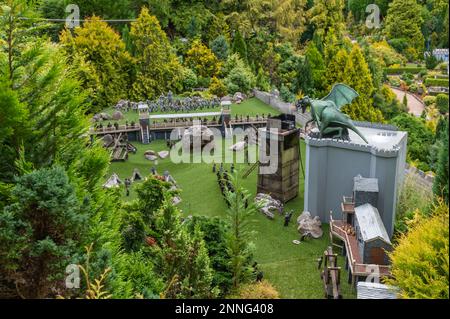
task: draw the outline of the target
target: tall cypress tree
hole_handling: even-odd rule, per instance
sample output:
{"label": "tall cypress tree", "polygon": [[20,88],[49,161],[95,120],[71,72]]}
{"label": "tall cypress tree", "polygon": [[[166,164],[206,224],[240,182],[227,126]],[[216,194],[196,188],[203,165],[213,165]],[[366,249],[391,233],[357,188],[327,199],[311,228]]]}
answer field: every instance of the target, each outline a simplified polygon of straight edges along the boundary
{"label": "tall cypress tree", "polygon": [[364,58],[361,48],[356,44],[354,44],[346,65],[340,81],[350,86],[358,92],[359,96],[352,104],[344,106],[343,111],[349,115],[354,120],[374,122],[383,122],[384,120],[381,111],[373,106],[373,96],[374,90],[372,78],[368,65]]}
{"label": "tall cypress tree", "polygon": [[139,100],[151,99],[170,90],[179,90],[181,85],[180,77],[181,73],[181,66],[165,33],[161,28],[159,23],[155,16],[150,15],[148,9],[144,7],[141,12],[137,20],[131,24],[130,36],[134,50],[134,57],[136,61],[136,74],[132,88],[132,95],[134,99]]}
{"label": "tall cypress tree", "polygon": [[247,46],[244,39],[238,29],[235,34],[234,37],[232,48],[233,53],[235,53],[239,54],[240,58],[246,63],[248,63]]}

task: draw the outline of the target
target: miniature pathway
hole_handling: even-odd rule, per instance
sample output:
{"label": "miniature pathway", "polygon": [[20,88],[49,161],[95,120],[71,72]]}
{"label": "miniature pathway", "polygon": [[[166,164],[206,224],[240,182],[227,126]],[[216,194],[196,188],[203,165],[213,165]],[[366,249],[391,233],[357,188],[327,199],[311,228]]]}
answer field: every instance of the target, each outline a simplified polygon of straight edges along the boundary
{"label": "miniature pathway", "polygon": [[[421,116],[425,108],[424,103],[417,98],[413,94],[406,92],[407,100],[407,104],[409,112],[417,117]],[[391,89],[396,95],[399,102],[402,103],[405,95],[405,91],[402,90],[397,88],[391,87],[390,86]]]}

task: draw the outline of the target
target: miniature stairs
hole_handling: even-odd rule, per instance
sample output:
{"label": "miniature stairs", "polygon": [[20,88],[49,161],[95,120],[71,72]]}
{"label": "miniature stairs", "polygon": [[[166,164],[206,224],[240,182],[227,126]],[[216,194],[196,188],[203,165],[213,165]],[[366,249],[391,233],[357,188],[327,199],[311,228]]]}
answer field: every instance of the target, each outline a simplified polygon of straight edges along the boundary
{"label": "miniature stairs", "polygon": [[144,144],[148,144],[150,143],[149,139],[149,135],[148,128],[141,128],[142,139],[142,143]]}

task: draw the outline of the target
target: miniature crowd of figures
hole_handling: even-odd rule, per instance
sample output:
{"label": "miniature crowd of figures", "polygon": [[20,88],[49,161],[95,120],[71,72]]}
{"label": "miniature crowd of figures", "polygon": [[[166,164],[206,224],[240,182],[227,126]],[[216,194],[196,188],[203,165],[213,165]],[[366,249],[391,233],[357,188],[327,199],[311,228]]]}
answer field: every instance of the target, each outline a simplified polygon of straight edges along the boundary
{"label": "miniature crowd of figures", "polygon": [[[224,169],[223,163],[221,163],[219,169],[217,169],[215,162],[213,165],[213,173],[216,173],[217,179],[218,184],[221,190],[222,195],[227,204],[228,207],[230,207],[230,203],[227,197],[227,192],[235,193],[235,190],[230,180],[230,177],[228,171]],[[234,164],[231,164],[230,170],[233,175],[235,169]],[[249,203],[245,202],[245,207],[247,207]]]}
{"label": "miniature crowd of figures", "polygon": [[167,95],[162,95],[157,99],[153,101],[148,100],[144,102],[133,102],[125,100],[120,100],[115,107],[116,110],[123,111],[133,111],[137,112],[142,105],[147,106],[149,113],[164,112],[188,112],[197,110],[202,109],[212,109],[220,107],[222,101],[218,98],[206,99],[199,97],[188,97],[180,99],[174,98],[172,93],[170,90]]}

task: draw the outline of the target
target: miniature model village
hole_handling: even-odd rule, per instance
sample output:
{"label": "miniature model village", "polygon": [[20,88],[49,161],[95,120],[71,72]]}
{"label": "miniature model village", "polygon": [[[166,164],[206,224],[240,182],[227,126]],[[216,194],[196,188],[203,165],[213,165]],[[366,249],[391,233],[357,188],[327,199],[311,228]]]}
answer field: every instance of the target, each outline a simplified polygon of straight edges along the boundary
{"label": "miniature model village", "polygon": [[237,0],[217,1],[193,0],[125,0],[103,1],[81,0],[0,0],[0,299],[173,299],[177,301],[211,299],[449,299],[449,85],[448,0],[399,0],[385,1],[347,0]]}
{"label": "miniature model village", "polygon": [[[296,116],[291,114],[246,116],[231,116],[230,105],[238,106],[249,97],[239,93],[221,100],[192,100],[174,99],[171,92],[166,96],[162,96],[155,102],[139,102],[119,101],[111,115],[105,113],[94,115],[91,135],[102,139],[104,147],[110,151],[112,162],[118,162],[112,167],[111,175],[104,184],[105,188],[123,188],[127,198],[134,184],[143,180],[148,173],[161,180],[171,183],[173,189],[182,188],[177,182],[176,174],[160,169],[160,162],[168,159],[170,151],[176,143],[181,143],[183,149],[192,150],[193,138],[200,138],[202,148],[214,139],[210,128],[215,127],[221,129],[223,139],[231,138],[231,132],[238,127],[252,129],[251,133],[231,146],[230,151],[244,154],[245,162],[244,169],[238,172],[235,164],[214,163],[207,166],[216,179],[217,187],[209,191],[220,193],[226,205],[230,206],[226,193],[235,191],[229,177],[236,174],[246,180],[251,173],[257,175],[256,193],[253,200],[259,205],[261,215],[275,223],[275,219],[282,221],[284,228],[294,223],[299,235],[284,245],[294,245],[301,252],[303,246],[323,237],[328,238],[326,250],[313,261],[318,269],[316,274],[322,282],[325,298],[343,299],[341,288],[343,281],[348,284],[353,294],[358,288],[369,297],[378,294],[386,298],[396,298],[395,289],[380,283],[384,277],[390,277],[390,266],[387,254],[392,248],[391,239],[395,214],[396,189],[404,171],[407,134],[392,127],[362,122],[355,123],[339,109],[352,102],[359,94],[344,84],[336,84],[329,95],[320,100],[312,100],[307,97],[297,101],[293,114],[310,110],[310,119],[303,128],[296,125]],[[267,143],[274,138],[278,144],[278,166],[275,173],[269,174],[260,173],[265,164],[257,161],[251,165],[248,161],[248,151],[251,145],[258,147],[258,135],[264,136],[259,141]],[[140,155],[147,161],[144,173],[137,168],[133,168],[131,175],[121,177],[113,170],[137,154],[137,143],[144,147]],[[127,113],[138,113],[139,122],[117,124]],[[304,207],[288,207],[287,204],[298,197],[304,197]],[[370,166],[377,158],[389,160],[379,160],[380,164],[375,169]],[[173,199],[175,206],[183,201],[181,194]],[[397,171],[393,178],[386,177],[385,171]],[[220,107],[220,112],[204,112],[205,108],[216,109]],[[157,142],[163,149],[159,151],[151,149]],[[304,193],[299,193],[299,184],[304,182]],[[353,158],[355,154],[359,157],[365,152],[368,158]],[[301,143],[305,143],[305,152],[301,152]],[[328,158],[323,164],[317,157]],[[159,110],[166,112],[162,114],[152,115]],[[203,201],[208,202],[208,194],[204,195]],[[324,231],[323,222],[329,225]],[[276,134],[270,128],[277,128]]]}

